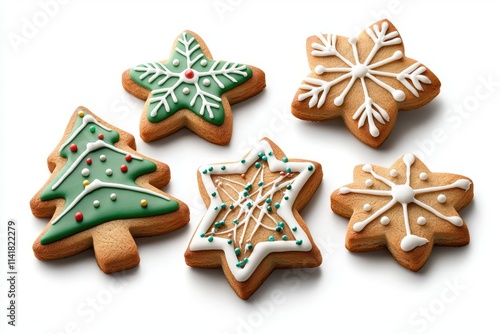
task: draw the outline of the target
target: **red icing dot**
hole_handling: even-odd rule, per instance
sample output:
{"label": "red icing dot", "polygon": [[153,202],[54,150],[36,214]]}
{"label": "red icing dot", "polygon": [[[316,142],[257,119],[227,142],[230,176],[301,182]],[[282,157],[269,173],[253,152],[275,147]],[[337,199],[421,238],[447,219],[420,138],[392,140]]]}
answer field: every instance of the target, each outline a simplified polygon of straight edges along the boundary
{"label": "red icing dot", "polygon": [[103,138],[104,140],[104,136],[102,133],[98,135],[98,139],[102,140]]}
{"label": "red icing dot", "polygon": [[70,145],[70,149],[72,152],[76,152],[78,148],[76,144],[75,145],[74,143]]}
{"label": "red icing dot", "polygon": [[125,157],[125,160],[128,162],[132,161],[132,156],[129,154],[128,153]]}
{"label": "red icing dot", "polygon": [[75,215],[75,220],[79,222],[81,222],[83,219],[83,214],[81,212],[77,212]]}
{"label": "red icing dot", "polygon": [[120,170],[124,173],[126,173],[128,171],[128,167],[126,165],[122,165],[120,168]]}
{"label": "red icing dot", "polygon": [[191,79],[194,77],[194,73],[193,70],[189,69],[187,69],[184,73],[186,78]]}
{"label": "red icing dot", "polygon": [[87,158],[86,161],[87,165],[91,165],[92,163],[92,159],[91,158]]}

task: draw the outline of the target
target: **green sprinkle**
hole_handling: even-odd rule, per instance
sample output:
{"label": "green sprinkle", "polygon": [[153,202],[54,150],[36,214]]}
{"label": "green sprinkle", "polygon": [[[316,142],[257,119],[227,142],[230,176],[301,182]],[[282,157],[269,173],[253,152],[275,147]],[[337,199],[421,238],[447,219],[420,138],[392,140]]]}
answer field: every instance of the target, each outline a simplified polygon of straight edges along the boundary
{"label": "green sprinkle", "polygon": [[271,206],[267,206],[267,211],[270,211],[268,212],[272,211],[272,207]]}
{"label": "green sprinkle", "polygon": [[226,203],[222,203],[221,206],[222,209],[224,209],[228,206],[227,205]]}
{"label": "green sprinkle", "polygon": [[298,241],[297,239],[295,243],[300,246],[300,244],[301,246],[303,242],[302,239],[299,239]]}
{"label": "green sprinkle", "polygon": [[256,168],[260,168],[261,166],[260,162],[256,162],[255,165]]}
{"label": "green sprinkle", "polygon": [[241,161],[242,164],[246,163],[246,161],[247,160],[243,159]]}
{"label": "green sprinkle", "polygon": [[281,232],[283,230],[282,227],[278,226],[275,228],[276,233],[277,232]]}
{"label": "green sprinkle", "polygon": [[252,205],[252,202],[249,201],[247,204],[247,207],[252,207],[253,203]]}
{"label": "green sprinkle", "polygon": [[228,244],[232,244],[233,240],[232,242],[232,239],[228,239],[227,242]]}
{"label": "green sprinkle", "polygon": [[248,250],[251,250],[253,247],[254,246],[250,243],[249,242],[246,246],[247,251]]}
{"label": "green sprinkle", "polygon": [[297,227],[295,225],[292,229],[292,231],[295,231],[293,232],[297,231]]}
{"label": "green sprinkle", "polygon": [[258,184],[260,187],[264,185],[264,182],[260,181]]}
{"label": "green sprinkle", "polygon": [[201,233],[200,236],[200,237],[204,238],[202,237],[205,237],[205,233]]}
{"label": "green sprinkle", "polygon": [[248,258],[244,258],[243,262],[246,263],[248,263],[249,259]]}
{"label": "green sprinkle", "polygon": [[268,240],[272,242],[273,241],[275,240],[274,236],[269,236]]}
{"label": "green sprinkle", "polygon": [[286,157],[282,158],[282,161],[286,163],[287,161],[288,163],[288,159],[289,158]]}
{"label": "green sprinkle", "polygon": [[264,162],[268,160],[267,156],[264,156],[260,158],[264,161]]}
{"label": "green sprinkle", "polygon": [[226,170],[226,166],[221,166],[221,170]]}
{"label": "green sprinkle", "polygon": [[265,155],[261,152],[259,152],[258,155],[259,158],[261,158]]}
{"label": "green sprinkle", "polygon": [[273,156],[273,152],[271,151],[269,152],[268,153],[269,156]]}
{"label": "green sprinkle", "polygon": [[289,200],[289,196],[284,196],[285,201],[286,200]]}
{"label": "green sprinkle", "polygon": [[91,133],[95,133],[96,129],[96,127],[95,126],[91,126],[90,125],[89,130]]}
{"label": "green sprinkle", "polygon": [[286,167],[286,172],[289,173],[291,173],[291,169],[289,166],[287,169]]}
{"label": "green sprinkle", "polygon": [[231,210],[234,209],[234,205],[232,203],[229,207]]}
{"label": "green sprinkle", "polygon": [[207,169],[211,172],[213,171],[213,167],[211,166]]}
{"label": "green sprinkle", "polygon": [[218,222],[217,222],[213,225],[217,228],[221,228],[220,227],[225,225],[225,222],[224,221],[220,221]]}
{"label": "green sprinkle", "polygon": [[216,212],[218,210],[218,206],[215,206],[214,209]]}
{"label": "green sprinkle", "polygon": [[314,167],[313,165],[309,165],[308,168],[309,171],[313,171]]}
{"label": "green sprinkle", "polygon": [[291,190],[292,188],[292,186],[291,185],[287,185],[286,188],[287,190]]}
{"label": "green sprinkle", "polygon": [[276,209],[280,208],[280,203],[276,203],[274,204],[275,208],[278,208]]}
{"label": "green sprinkle", "polygon": [[249,195],[248,191],[244,191],[243,194],[244,197],[247,197]]}
{"label": "green sprinkle", "polygon": [[283,229],[285,225],[284,222],[283,223],[282,221],[278,223],[278,226],[282,227]]}
{"label": "green sprinkle", "polygon": [[238,225],[239,223],[240,222],[236,219],[234,219],[233,222],[233,224]]}
{"label": "green sprinkle", "polygon": [[236,266],[240,268],[242,268],[244,264],[243,261],[240,261],[236,263]]}
{"label": "green sprinkle", "polygon": [[209,242],[212,242],[214,240],[213,236],[210,236],[208,239]]}
{"label": "green sprinkle", "polygon": [[287,235],[283,235],[282,238],[282,240],[286,241],[287,239],[288,241],[288,236]]}
{"label": "green sprinkle", "polygon": [[267,198],[266,201],[267,204],[270,204],[272,202],[271,198]]}
{"label": "green sprinkle", "polygon": [[240,248],[235,248],[235,251],[234,249],[236,256],[237,254],[237,256],[241,254],[241,252]]}
{"label": "green sprinkle", "polygon": [[212,197],[216,197],[217,193],[215,191],[212,193],[211,194]]}
{"label": "green sprinkle", "polygon": [[207,172],[207,169],[205,169],[201,172],[204,174],[207,174],[208,170]]}
{"label": "green sprinkle", "polygon": [[246,185],[244,189],[246,190],[250,190],[252,187],[252,183],[251,185],[250,183]]}

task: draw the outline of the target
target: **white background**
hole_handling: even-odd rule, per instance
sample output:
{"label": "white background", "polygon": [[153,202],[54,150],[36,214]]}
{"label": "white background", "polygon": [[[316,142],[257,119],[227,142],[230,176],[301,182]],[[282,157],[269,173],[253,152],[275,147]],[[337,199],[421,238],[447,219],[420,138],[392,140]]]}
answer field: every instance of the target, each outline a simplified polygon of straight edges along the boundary
{"label": "white background", "polygon": [[[489,332],[497,327],[499,290],[497,271],[499,223],[498,206],[498,163],[500,82],[498,12],[494,2],[474,1],[281,1],[220,0],[196,1],[166,1],[0,0],[0,133],[1,139],[0,264],[0,328],[2,333],[150,333],[159,332],[222,333],[267,333],[285,330],[297,333],[321,328],[323,332],[360,333],[444,333]],[[72,112],[82,104],[108,122],[133,134],[142,153],[169,164],[173,179],[164,190],[188,204],[191,210],[191,222],[179,231],[163,236],[137,240],[141,257],[140,267],[120,274],[106,275],[98,269],[91,249],[77,256],[47,263],[35,259],[31,246],[49,219],[33,218],[28,202],[50,175],[45,161],[60,139]],[[262,135],[271,137],[289,157],[310,159],[321,162],[325,173],[321,186],[302,214],[323,254],[323,264],[315,270],[276,270],[247,302],[239,299],[229,286],[221,270],[192,269],[185,264],[183,254],[204,210],[196,183],[196,169],[200,164],[239,160]],[[390,18],[402,35],[407,56],[424,62],[442,81],[441,93],[433,102],[419,110],[400,113],[393,133],[380,149],[373,149],[356,140],[338,120],[315,124],[293,118],[289,107],[299,83],[309,72],[305,50],[306,37],[321,32],[350,36],[382,17]],[[350,254],[343,245],[347,220],[330,211],[329,196],[333,190],[351,181],[353,167],[361,162],[388,166],[406,152],[416,152],[432,171],[458,173],[474,179],[475,199],[461,214],[470,228],[471,244],[460,248],[435,248],[423,270],[415,274],[397,264],[387,251],[361,254]],[[186,130],[148,145],[139,138],[138,124],[143,102],[127,94],[121,86],[121,72],[139,63],[167,59],[176,36],[186,28],[195,31],[205,40],[215,59],[235,61],[258,66],[266,72],[267,88],[262,94],[233,107],[234,129],[231,145],[223,147],[209,144]],[[6,223],[11,218],[17,222],[18,299],[16,327],[7,326]]]}

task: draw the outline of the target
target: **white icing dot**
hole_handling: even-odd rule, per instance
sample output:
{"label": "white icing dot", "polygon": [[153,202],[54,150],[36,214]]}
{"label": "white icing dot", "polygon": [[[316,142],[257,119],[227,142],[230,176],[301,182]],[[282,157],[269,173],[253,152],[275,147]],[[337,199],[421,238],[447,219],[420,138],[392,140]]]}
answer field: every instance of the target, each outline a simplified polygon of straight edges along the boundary
{"label": "white icing dot", "polygon": [[398,171],[396,169],[392,169],[390,172],[390,175],[393,177],[397,177],[398,175]]}
{"label": "white icing dot", "polygon": [[186,95],[190,93],[190,89],[188,87],[184,87],[182,92]]}
{"label": "white icing dot", "polygon": [[383,225],[388,225],[390,221],[389,217],[385,216],[381,217],[380,223]]}
{"label": "white icing dot", "polygon": [[174,59],[172,62],[173,65],[177,67],[179,65],[180,61],[178,59]]}
{"label": "white icing dot", "polygon": [[82,176],[86,176],[85,177],[89,175],[90,174],[90,170],[87,168],[83,168],[81,172]]}
{"label": "white icing dot", "polygon": [[115,193],[111,193],[113,194],[110,194],[110,198],[113,202],[114,201],[117,199],[117,195]]}
{"label": "white icing dot", "polygon": [[371,209],[371,205],[367,203],[365,205],[364,203],[363,210],[366,211],[370,211]]}
{"label": "white icing dot", "polygon": [[111,176],[113,173],[112,169],[108,169],[110,168],[106,169],[105,173],[107,174],[105,175]]}
{"label": "white icing dot", "polygon": [[321,65],[317,65],[319,66],[316,66],[315,70],[316,74],[320,75],[324,73],[325,71],[325,67]]}
{"label": "white icing dot", "polygon": [[206,59],[202,59],[200,63],[202,67],[203,66],[206,66],[207,64],[207,60]]}
{"label": "white icing dot", "polygon": [[98,207],[100,206],[100,202],[98,200],[94,200],[93,202],[93,206],[97,208]]}
{"label": "white icing dot", "polygon": [[419,178],[422,180],[427,180],[428,176],[425,172],[421,172],[419,175]]}
{"label": "white icing dot", "polygon": [[106,162],[106,155],[100,155],[99,159],[104,162],[105,160]]}
{"label": "white icing dot", "polygon": [[371,179],[367,179],[365,180],[365,184],[367,187],[371,187],[373,184],[373,180]]}
{"label": "white icing dot", "polygon": [[426,224],[426,218],[422,216],[421,216],[417,218],[417,224],[422,226]]}
{"label": "white icing dot", "polygon": [[441,203],[445,203],[447,199],[445,195],[444,194],[440,194],[439,196],[438,194],[437,200]]}
{"label": "white icing dot", "polygon": [[211,84],[210,80],[207,78],[205,78],[202,83],[203,83],[203,85],[207,87],[208,86]]}

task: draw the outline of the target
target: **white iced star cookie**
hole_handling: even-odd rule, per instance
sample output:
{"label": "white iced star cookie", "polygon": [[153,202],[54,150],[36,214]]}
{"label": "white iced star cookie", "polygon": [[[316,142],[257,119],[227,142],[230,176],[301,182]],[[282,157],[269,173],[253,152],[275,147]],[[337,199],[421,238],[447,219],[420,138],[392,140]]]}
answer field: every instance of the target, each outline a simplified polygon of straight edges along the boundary
{"label": "white iced star cookie", "polygon": [[302,82],[292,103],[292,113],[300,119],[312,121],[322,121],[342,117],[349,131],[364,143],[372,147],[378,147],[386,140],[394,127],[399,110],[409,110],[418,108],[428,103],[438,95],[440,90],[440,81],[429,69],[419,62],[405,56],[403,42],[398,31],[388,20],[382,20],[365,29],[358,37],[347,38],[330,34],[318,34],[307,39],[307,54],[311,72]]}
{"label": "white iced star cookie", "polygon": [[431,253],[433,245],[454,246],[462,246],[469,243],[469,234],[466,224],[457,212],[469,204],[473,197],[473,182],[468,178],[460,175],[444,173],[433,173],[417,158],[412,154],[406,154],[387,169],[369,164],[357,166],[354,171],[354,182],[334,191],[331,196],[331,207],[334,212],[342,216],[350,218],[346,235],[346,247],[353,252],[373,251],[387,247],[398,263],[413,271],[418,271],[427,261]]}
{"label": "white iced star cookie", "polygon": [[320,251],[314,243],[308,229],[299,213],[307,204],[322,180],[322,167],[318,162],[287,158],[277,145],[265,137],[243,158],[237,162],[212,164],[200,167],[198,171],[198,180],[201,194],[208,208],[197,229],[185,253],[185,260],[189,266],[203,268],[215,268],[222,267],[229,283],[240,298],[245,299],[249,298],[276,268],[318,267],[322,261]]}

